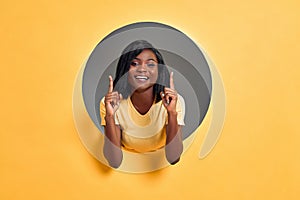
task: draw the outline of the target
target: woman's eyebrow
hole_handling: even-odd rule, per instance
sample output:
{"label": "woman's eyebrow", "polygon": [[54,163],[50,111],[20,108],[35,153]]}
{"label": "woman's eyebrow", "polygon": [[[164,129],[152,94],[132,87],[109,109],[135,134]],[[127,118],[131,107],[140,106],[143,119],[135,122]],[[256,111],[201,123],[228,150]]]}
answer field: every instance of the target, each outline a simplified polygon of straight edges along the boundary
{"label": "woman's eyebrow", "polygon": [[[153,61],[157,62],[155,59],[151,58],[150,58],[145,61]],[[142,61],[140,58],[136,58],[132,59],[135,60]]]}
{"label": "woman's eyebrow", "polygon": [[146,61],[153,61],[157,62],[155,59],[151,58]]}

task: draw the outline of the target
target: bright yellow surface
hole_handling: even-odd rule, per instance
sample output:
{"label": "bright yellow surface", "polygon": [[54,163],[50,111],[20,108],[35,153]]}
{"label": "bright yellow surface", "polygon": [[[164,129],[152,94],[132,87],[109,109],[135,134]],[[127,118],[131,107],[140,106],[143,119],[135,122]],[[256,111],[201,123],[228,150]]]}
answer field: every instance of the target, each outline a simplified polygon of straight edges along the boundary
{"label": "bright yellow surface", "polygon": [[[2,1],[0,14],[1,60],[0,87],[1,91],[0,134],[0,199],[156,199],[295,199],[299,199],[300,175],[300,132],[299,125],[300,97],[299,60],[300,44],[300,4],[298,0],[264,1],[257,0],[199,1],[124,1],[117,3],[110,1],[28,1]],[[154,21],[168,24],[186,33],[204,48],[217,66],[223,78],[227,99],[227,114],[221,138],[209,156],[202,160],[198,159],[201,143],[200,134],[178,164],[153,173],[143,174],[128,174],[111,170],[98,162],[84,148],[75,129],[72,112],[72,92],[76,75],[82,64],[99,41],[110,32],[122,26],[136,21]]]}

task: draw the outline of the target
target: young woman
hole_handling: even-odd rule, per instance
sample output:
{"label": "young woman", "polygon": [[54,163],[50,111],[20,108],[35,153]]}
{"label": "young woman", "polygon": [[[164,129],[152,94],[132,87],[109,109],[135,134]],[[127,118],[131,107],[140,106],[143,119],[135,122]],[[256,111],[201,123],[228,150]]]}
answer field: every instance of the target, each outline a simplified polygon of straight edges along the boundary
{"label": "young woman", "polygon": [[151,44],[144,40],[139,40],[131,43],[124,49],[118,63],[114,82],[111,76],[109,76],[109,88],[105,97],[101,100],[100,105],[101,124],[105,127],[104,155],[111,166],[115,168],[119,167],[123,158],[122,148],[126,150],[141,153],[154,151],[161,148],[165,148],[166,156],[169,163],[174,164],[179,161],[183,149],[181,127],[184,123],[184,117],[185,107],[183,98],[175,91],[173,79],[173,72],[170,74],[164,63],[162,56]]}

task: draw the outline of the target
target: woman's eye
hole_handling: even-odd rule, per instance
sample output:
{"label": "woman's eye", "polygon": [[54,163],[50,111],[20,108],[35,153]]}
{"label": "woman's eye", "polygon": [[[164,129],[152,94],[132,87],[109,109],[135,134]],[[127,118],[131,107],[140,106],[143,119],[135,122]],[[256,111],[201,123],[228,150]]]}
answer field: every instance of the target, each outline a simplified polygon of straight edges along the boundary
{"label": "woman's eye", "polygon": [[148,63],[147,66],[150,67],[155,67],[157,65],[154,63]]}
{"label": "woman's eye", "polygon": [[136,62],[131,62],[131,64],[129,65],[134,66],[138,66],[138,63]]}

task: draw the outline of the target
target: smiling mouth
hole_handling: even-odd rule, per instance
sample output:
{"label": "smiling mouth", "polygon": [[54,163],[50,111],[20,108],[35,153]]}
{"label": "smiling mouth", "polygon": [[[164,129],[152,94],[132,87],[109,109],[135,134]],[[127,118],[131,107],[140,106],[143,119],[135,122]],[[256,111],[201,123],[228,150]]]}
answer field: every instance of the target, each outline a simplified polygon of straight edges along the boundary
{"label": "smiling mouth", "polygon": [[145,81],[149,79],[149,77],[145,76],[137,75],[139,76],[135,76],[134,75],[135,79]]}

